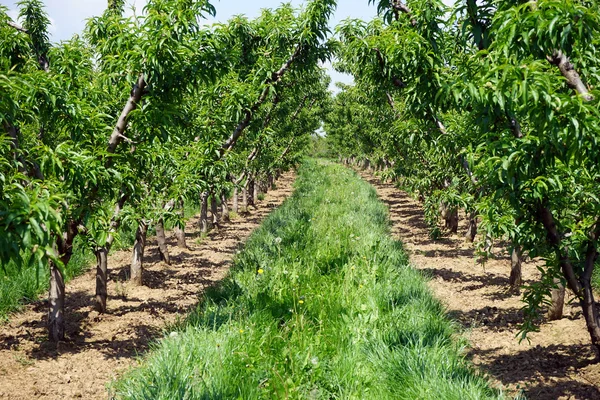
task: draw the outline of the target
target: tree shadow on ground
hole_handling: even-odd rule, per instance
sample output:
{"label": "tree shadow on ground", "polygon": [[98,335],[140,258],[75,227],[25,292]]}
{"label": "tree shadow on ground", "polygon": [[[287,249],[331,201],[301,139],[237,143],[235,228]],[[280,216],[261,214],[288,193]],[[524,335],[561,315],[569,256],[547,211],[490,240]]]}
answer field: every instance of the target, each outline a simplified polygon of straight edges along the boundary
{"label": "tree shadow on ground", "polygon": [[[524,380],[540,382],[537,385],[530,385],[521,388],[526,396],[531,399],[550,400],[561,398],[596,399],[600,398],[599,382],[592,381],[598,377],[586,378],[582,372],[588,366],[597,363],[590,345],[572,345],[566,346],[558,344],[543,347],[538,346],[513,354],[497,354],[501,348],[495,348],[486,350],[476,349],[471,349],[468,354],[471,358],[477,356],[486,360],[485,365],[486,371],[504,384],[517,384]],[[561,378],[571,378],[567,381],[556,382]],[[584,379],[572,379],[573,375]],[[543,382],[539,381],[539,377],[543,377]]]}

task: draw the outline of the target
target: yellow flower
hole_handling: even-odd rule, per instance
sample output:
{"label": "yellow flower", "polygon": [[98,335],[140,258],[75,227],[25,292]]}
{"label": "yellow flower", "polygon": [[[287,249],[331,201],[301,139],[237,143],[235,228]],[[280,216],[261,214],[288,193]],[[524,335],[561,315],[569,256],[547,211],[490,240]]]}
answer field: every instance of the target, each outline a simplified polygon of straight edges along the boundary
{"label": "yellow flower", "polygon": [[257,270],[258,274],[263,274],[264,272],[264,271],[262,268]]}
{"label": "yellow flower", "polygon": [[305,302],[303,300],[299,300],[299,304],[303,304]]}
{"label": "yellow flower", "polygon": [[359,288],[363,288],[363,285],[361,284],[360,283]]}
{"label": "yellow flower", "polygon": [[244,333],[244,329],[240,329],[239,331],[240,333]]}

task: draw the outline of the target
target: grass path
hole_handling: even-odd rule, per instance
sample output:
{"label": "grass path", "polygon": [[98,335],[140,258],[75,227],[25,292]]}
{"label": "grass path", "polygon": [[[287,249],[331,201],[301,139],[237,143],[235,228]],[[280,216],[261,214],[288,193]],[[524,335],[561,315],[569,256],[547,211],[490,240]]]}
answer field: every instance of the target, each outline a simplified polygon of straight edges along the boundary
{"label": "grass path", "polygon": [[391,238],[386,207],[378,200],[375,189],[351,171],[335,164],[309,161],[300,170],[294,194],[264,222],[248,241],[243,252],[238,255],[230,274],[218,288],[208,291],[200,305],[179,328],[157,344],[141,365],[116,382],[112,389],[117,397],[132,399],[423,399],[477,399],[502,397],[466,363],[453,325],[446,319],[443,306],[432,295],[420,273],[410,267],[402,245]]}

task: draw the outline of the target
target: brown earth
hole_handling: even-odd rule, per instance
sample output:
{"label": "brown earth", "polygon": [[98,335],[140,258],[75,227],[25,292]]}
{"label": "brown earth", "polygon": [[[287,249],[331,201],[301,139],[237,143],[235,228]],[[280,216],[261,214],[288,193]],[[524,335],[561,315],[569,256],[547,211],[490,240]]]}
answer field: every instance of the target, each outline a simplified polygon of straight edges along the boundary
{"label": "brown earth", "polygon": [[130,250],[114,252],[109,258],[110,275],[108,313],[101,315],[91,309],[95,288],[95,272],[91,270],[67,283],[66,312],[66,331],[67,341],[56,344],[47,341],[45,329],[47,303],[43,300],[28,306],[21,312],[12,316],[10,322],[0,327],[0,399],[107,399],[107,384],[125,370],[138,362],[137,357],[148,349],[151,342],[161,337],[167,327],[183,317],[198,302],[198,296],[205,287],[215,284],[226,276],[232,259],[244,241],[269,213],[291,194],[294,175],[288,172],[277,183],[277,189],[271,191],[248,213],[210,232],[207,238],[200,239],[197,218],[191,219],[186,228],[189,249],[177,249],[175,237],[168,237],[172,262],[171,267],[160,261],[158,249],[152,237],[149,241],[144,262],[144,287],[131,286],[126,279],[131,258]]}
{"label": "brown earth", "polygon": [[[523,317],[521,310],[523,304],[519,296],[507,292],[510,269],[510,258],[506,249],[499,246],[494,247],[495,257],[482,264],[476,262],[473,245],[465,243],[463,235],[455,235],[434,241],[429,238],[421,204],[404,192],[366,172],[359,171],[362,177],[375,187],[379,196],[389,208],[393,235],[403,242],[413,265],[431,277],[429,284],[437,297],[447,306],[448,314],[464,328],[464,334],[469,343],[468,355],[493,383],[510,395],[524,394],[528,399],[600,399],[600,364],[595,363],[589,337],[579,306],[565,305],[565,318],[557,321],[542,321],[539,332],[529,333],[528,339],[520,343],[517,337]],[[530,262],[523,265],[523,276],[525,285],[534,281],[540,276],[534,264]],[[467,232],[464,220],[459,232]]]}

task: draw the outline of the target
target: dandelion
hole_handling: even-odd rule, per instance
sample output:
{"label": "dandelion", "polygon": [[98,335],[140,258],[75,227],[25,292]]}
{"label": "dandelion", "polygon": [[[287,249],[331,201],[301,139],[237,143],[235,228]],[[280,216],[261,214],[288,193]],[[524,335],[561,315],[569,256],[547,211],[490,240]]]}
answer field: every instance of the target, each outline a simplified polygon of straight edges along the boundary
{"label": "dandelion", "polygon": [[276,237],[274,240],[276,244],[280,244],[282,242],[282,238],[280,237]]}
{"label": "dandelion", "polygon": [[244,333],[244,329],[240,329],[239,331],[240,333]]}
{"label": "dandelion", "polygon": [[303,304],[304,302],[304,300],[299,300],[299,304]]}
{"label": "dandelion", "polygon": [[355,270],[355,266],[351,266],[351,270]]}
{"label": "dandelion", "polygon": [[265,271],[261,268],[257,270],[258,274],[263,274],[264,272]]}
{"label": "dandelion", "polygon": [[359,288],[363,288],[363,285],[361,284],[360,283]]}

